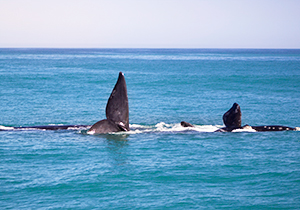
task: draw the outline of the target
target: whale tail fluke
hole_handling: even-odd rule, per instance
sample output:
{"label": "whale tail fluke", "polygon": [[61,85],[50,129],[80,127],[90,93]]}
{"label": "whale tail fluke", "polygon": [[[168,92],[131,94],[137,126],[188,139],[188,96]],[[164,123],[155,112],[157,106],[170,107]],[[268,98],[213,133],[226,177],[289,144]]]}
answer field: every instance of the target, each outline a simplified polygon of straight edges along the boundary
{"label": "whale tail fluke", "polygon": [[232,107],[223,115],[223,121],[226,127],[226,128],[231,129],[240,128],[241,126],[241,115],[242,117],[240,106],[236,103],[234,103]]}
{"label": "whale tail fluke", "polygon": [[122,131],[129,131],[129,106],[128,101],[127,88],[125,79],[124,74],[120,71],[118,79],[110,96],[107,103],[106,108],[106,119],[99,121],[96,123],[89,129],[88,134],[99,134],[115,132]]}
{"label": "whale tail fluke", "polygon": [[122,72],[120,72],[119,75],[117,82],[108,100],[108,102],[106,108],[106,118],[119,125],[124,127],[128,132],[129,128],[129,108],[127,92],[127,88],[125,78]]}

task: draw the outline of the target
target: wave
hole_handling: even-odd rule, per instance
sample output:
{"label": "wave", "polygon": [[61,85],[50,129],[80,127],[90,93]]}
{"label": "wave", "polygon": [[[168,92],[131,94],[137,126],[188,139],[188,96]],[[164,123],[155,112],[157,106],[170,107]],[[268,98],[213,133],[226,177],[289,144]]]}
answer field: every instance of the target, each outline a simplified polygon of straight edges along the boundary
{"label": "wave", "polygon": [[[168,124],[164,122],[161,122],[154,125],[152,125],[130,124],[130,131],[124,132],[122,132],[110,133],[116,135],[130,134],[153,133],[166,133],[164,134],[173,133],[209,133],[214,132],[223,127],[225,126],[223,125],[194,125],[194,127],[182,127],[180,123],[170,124]],[[21,130],[25,131],[36,130],[47,130],[47,129],[19,127],[15,128],[16,127],[12,127],[0,125],[0,131],[8,131]],[[73,127],[68,128],[65,130],[77,131],[82,134],[87,134],[88,128],[90,128],[90,126],[75,126]],[[249,128],[237,129],[236,129],[231,132],[257,132],[257,131],[250,127]],[[295,127],[296,131],[300,131],[300,127]],[[52,126],[56,126],[57,125],[51,124]],[[61,126],[63,125],[59,125],[57,126]]]}
{"label": "wave", "polygon": [[[134,124],[130,124],[130,131],[126,132],[122,132],[114,133],[115,134],[125,134],[123,133],[129,134],[150,133],[173,133],[196,132],[213,132],[223,126],[203,125],[195,125],[195,127],[183,127],[179,124],[181,123],[172,124],[168,124],[164,122],[160,122],[155,125],[146,125]],[[46,129],[42,129],[47,126],[25,127],[12,127],[0,125],[0,130],[3,131],[24,130],[48,130]],[[72,127],[65,129],[68,130],[77,130],[82,133],[87,133],[87,128],[88,130],[89,126],[75,126],[77,127]],[[52,124],[48,126],[63,126],[64,125],[56,125]]]}
{"label": "wave", "polygon": [[180,123],[172,124],[168,124],[164,122],[160,122],[155,125],[145,125],[131,124],[130,127],[131,130],[127,133],[135,134],[140,133],[176,133],[195,132],[213,132],[217,130],[223,126],[203,125],[193,125],[196,127],[182,127]]}
{"label": "wave", "polygon": [[7,130],[7,131],[11,130],[15,130],[14,127],[11,127],[0,125],[0,131],[4,131]]}
{"label": "wave", "polygon": [[[179,133],[177,134],[184,133],[188,134],[195,133],[210,133],[214,132],[223,127],[225,126],[223,125],[195,125],[194,123],[194,127],[182,127],[180,123],[172,124],[168,124],[164,122],[161,122],[154,125],[146,125],[134,124],[130,124],[130,131],[124,132],[122,132],[110,133],[114,135],[135,134],[149,133],[166,134],[174,134]],[[234,133],[245,132],[249,133],[256,132],[258,132],[249,126],[242,129],[236,129],[232,131]],[[296,131],[300,131],[300,127],[295,127]],[[88,132],[84,132],[85,134]]]}

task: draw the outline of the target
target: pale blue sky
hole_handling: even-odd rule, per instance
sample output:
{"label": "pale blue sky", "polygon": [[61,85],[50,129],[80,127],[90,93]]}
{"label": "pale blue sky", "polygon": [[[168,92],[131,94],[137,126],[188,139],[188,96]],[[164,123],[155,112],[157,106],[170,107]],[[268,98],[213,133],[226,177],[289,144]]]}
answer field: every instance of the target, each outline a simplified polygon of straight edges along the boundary
{"label": "pale blue sky", "polygon": [[0,0],[0,47],[69,47],[108,48],[112,47],[131,48],[300,48],[300,0]]}

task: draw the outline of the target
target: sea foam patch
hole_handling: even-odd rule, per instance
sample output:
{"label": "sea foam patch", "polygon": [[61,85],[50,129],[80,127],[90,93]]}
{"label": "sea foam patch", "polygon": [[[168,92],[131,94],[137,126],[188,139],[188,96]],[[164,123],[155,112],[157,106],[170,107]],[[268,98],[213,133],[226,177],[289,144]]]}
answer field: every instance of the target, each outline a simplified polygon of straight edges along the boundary
{"label": "sea foam patch", "polygon": [[235,129],[231,131],[233,132],[258,132],[250,126],[248,127],[243,128],[239,129]]}
{"label": "sea foam patch", "polygon": [[0,125],[0,130],[14,130],[14,127],[9,127]]}
{"label": "sea foam patch", "polygon": [[218,126],[208,125],[194,125],[194,127],[184,127],[179,123],[173,124],[169,124],[164,122],[160,122],[155,125],[149,126],[150,125],[145,125],[131,124],[130,127],[131,130],[128,132],[126,132],[130,134],[145,133],[179,133],[192,131],[199,132],[213,132],[219,129],[219,127]]}

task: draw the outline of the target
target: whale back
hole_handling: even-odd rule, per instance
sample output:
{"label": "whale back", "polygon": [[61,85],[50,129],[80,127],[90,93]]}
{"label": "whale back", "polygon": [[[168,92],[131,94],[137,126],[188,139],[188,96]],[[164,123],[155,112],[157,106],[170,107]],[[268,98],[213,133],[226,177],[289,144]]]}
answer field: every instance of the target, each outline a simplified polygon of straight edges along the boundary
{"label": "whale back", "polygon": [[232,129],[241,127],[241,111],[240,106],[236,103],[234,103],[232,107],[223,115],[223,121],[226,127],[227,128]]}
{"label": "whale back", "polygon": [[252,126],[253,129],[257,131],[263,132],[264,131],[281,131],[294,130],[298,130],[295,128],[286,126],[278,125],[268,125],[264,126]]}
{"label": "whale back", "polygon": [[106,119],[104,119],[99,121],[93,125],[92,126],[87,133],[90,134],[102,134],[107,133],[116,132],[120,131],[116,124]]}
{"label": "whale back", "polygon": [[116,124],[124,130],[130,131],[129,130],[129,106],[128,101],[127,88],[125,78],[122,72],[120,72],[119,75],[118,79],[110,96],[106,107],[106,118]]}

